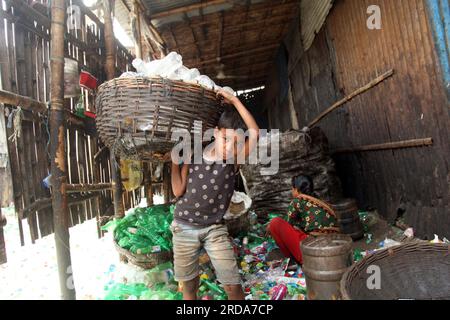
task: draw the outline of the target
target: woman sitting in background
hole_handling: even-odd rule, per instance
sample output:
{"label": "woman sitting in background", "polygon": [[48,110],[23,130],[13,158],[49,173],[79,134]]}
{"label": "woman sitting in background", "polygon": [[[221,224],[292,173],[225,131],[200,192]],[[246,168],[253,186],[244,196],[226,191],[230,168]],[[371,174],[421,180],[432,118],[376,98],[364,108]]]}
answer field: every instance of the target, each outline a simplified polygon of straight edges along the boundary
{"label": "woman sitting in background", "polygon": [[288,222],[280,218],[273,218],[266,229],[271,235],[280,249],[286,257],[294,258],[299,265],[303,263],[300,247],[300,242],[304,240],[310,235],[315,235],[331,233],[338,233],[337,220],[333,209],[326,203],[318,199],[311,196],[313,193],[313,183],[311,178],[307,176],[297,176],[292,179],[292,194],[294,198],[291,202],[288,211]]}

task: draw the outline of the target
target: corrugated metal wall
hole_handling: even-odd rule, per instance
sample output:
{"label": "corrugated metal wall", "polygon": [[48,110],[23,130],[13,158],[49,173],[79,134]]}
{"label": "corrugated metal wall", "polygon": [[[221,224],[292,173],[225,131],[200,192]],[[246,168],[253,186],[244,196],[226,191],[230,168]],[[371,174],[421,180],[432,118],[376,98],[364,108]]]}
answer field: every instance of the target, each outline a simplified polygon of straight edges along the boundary
{"label": "corrugated metal wall", "polygon": [[331,9],[333,4],[333,0],[301,0],[301,19],[303,47],[307,50],[311,47],[316,35],[322,27]]}
{"label": "corrugated metal wall", "polygon": [[[443,72],[432,30],[433,25],[428,13],[426,0],[337,0],[324,27],[315,40],[310,50],[302,54],[295,66],[289,66],[294,103],[299,117],[300,127],[305,125],[334,102],[392,68],[396,71],[394,76],[370,91],[358,97],[320,123],[327,134],[332,148],[357,146],[429,137],[433,138],[435,144],[431,147],[360,153],[340,156],[336,158],[347,195],[357,197],[360,207],[373,206],[392,222],[403,209],[406,222],[412,225],[419,236],[431,238],[434,233],[450,237],[450,175],[449,170],[450,148],[450,124],[448,110],[449,105],[443,79]],[[366,22],[368,18],[367,9],[371,5],[380,5],[382,16],[382,30],[368,30]],[[272,110],[270,114],[285,118],[289,115],[277,113]],[[279,119],[278,123],[282,124],[287,122]],[[294,47],[287,50],[302,50]]]}

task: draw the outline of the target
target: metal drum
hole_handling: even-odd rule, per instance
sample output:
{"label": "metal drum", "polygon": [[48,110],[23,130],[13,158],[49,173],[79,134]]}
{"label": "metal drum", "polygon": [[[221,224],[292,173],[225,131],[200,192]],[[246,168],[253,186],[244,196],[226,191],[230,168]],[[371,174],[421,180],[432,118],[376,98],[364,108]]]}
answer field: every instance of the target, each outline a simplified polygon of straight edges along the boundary
{"label": "metal drum", "polygon": [[348,235],[335,234],[331,235],[325,235],[317,237],[309,237],[301,243],[301,249],[303,257],[303,264],[302,269],[305,275],[307,288],[307,295],[309,300],[337,300],[341,298],[340,289],[340,283],[342,276],[352,264],[353,260],[351,247],[352,243],[352,239]]}

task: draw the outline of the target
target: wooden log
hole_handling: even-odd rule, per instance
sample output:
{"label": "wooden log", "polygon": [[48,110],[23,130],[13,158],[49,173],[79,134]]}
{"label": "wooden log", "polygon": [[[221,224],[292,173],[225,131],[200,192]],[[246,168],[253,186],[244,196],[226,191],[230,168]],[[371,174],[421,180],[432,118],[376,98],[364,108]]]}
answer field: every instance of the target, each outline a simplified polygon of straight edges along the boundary
{"label": "wooden log", "polygon": [[51,15],[52,19],[51,24],[51,83],[50,139],[51,151],[52,199],[53,217],[55,236],[55,242],[61,295],[64,300],[74,300],[76,296],[75,289],[72,280],[70,248],[70,238],[68,222],[68,209],[67,195],[65,191],[65,187],[67,180],[67,160],[65,143],[66,137],[64,103],[64,49],[65,19],[66,4],[64,0],[52,0],[51,5]]}
{"label": "wooden log", "polygon": [[47,105],[44,103],[28,97],[3,90],[0,90],[0,103],[6,104],[14,106],[19,106],[23,109],[33,112],[45,113],[47,110]]}
{"label": "wooden log", "polygon": [[178,14],[186,13],[193,10],[200,9],[204,9],[210,6],[223,4],[229,2],[226,0],[213,0],[211,1],[207,1],[195,4],[185,6],[169,10],[154,14],[151,14],[151,18],[152,20],[156,19],[160,19],[166,17]]}
{"label": "wooden log", "polygon": [[[31,112],[35,112],[39,113],[46,114],[48,110],[46,103],[38,101],[29,97],[4,90],[0,90],[0,107],[4,107],[3,103],[4,104],[13,106],[17,107],[20,106],[24,110]],[[76,126],[84,130],[85,126],[85,120],[75,115],[68,110],[64,110],[67,114],[66,113],[67,122]]]}
{"label": "wooden log", "polygon": [[[52,207],[52,199],[50,198],[40,198],[42,199],[38,199],[32,204],[28,207],[23,210],[24,217],[25,217],[32,212],[43,210]],[[68,198],[68,205],[69,207],[77,205],[88,200],[94,199],[99,197],[100,195],[96,193],[92,194],[89,194],[80,196],[73,198]]]}
{"label": "wooden log", "polygon": [[369,151],[374,151],[387,150],[407,148],[429,146],[433,145],[433,138],[425,138],[423,139],[417,139],[407,140],[377,144],[362,146],[351,148],[346,148],[338,149],[331,151],[332,154],[351,153]]}
{"label": "wooden log", "polygon": [[[6,246],[4,237],[4,233],[3,228],[6,224],[7,222],[6,218],[1,211],[1,208],[0,211],[0,265],[6,263],[7,261]],[[0,192],[0,204],[2,201],[2,195]]]}
{"label": "wooden log", "polygon": [[364,86],[356,90],[327,109],[318,116],[312,121],[308,124],[309,129],[315,125],[325,117],[332,112],[357,96],[369,90],[393,75],[395,70],[391,69],[382,75],[376,78]]}
{"label": "wooden log", "polygon": [[[221,59],[226,59],[235,58],[243,56],[249,56],[256,53],[264,52],[269,51],[275,49],[279,47],[279,44],[274,44],[266,46],[265,46],[250,50],[248,50],[222,56]],[[202,61],[198,64],[203,65],[217,62],[217,58],[213,58],[215,59],[210,59]]]}
{"label": "wooden log", "polygon": [[112,183],[107,183],[85,184],[81,183],[79,184],[66,184],[66,189],[67,193],[86,192],[103,191],[112,189],[113,186]]}
{"label": "wooden log", "polygon": [[[106,52],[106,60],[105,69],[108,81],[115,77],[115,49],[113,28],[111,14],[111,10],[108,1],[103,2],[104,8],[104,32]],[[110,152],[111,174],[111,181],[113,188],[113,193],[114,213],[117,218],[122,218],[125,214],[122,198],[122,186],[120,178],[120,169],[113,153],[114,152]]]}

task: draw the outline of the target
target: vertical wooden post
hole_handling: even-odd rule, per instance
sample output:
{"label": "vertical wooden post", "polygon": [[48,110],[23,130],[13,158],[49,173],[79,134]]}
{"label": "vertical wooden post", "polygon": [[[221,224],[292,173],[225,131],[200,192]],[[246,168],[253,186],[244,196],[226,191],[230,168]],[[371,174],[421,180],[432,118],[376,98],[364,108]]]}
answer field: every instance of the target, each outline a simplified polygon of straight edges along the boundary
{"label": "vertical wooden post", "polygon": [[170,173],[169,166],[166,162],[163,167],[163,189],[164,203],[169,203],[171,199],[171,193],[172,195],[171,188],[171,178]]}
{"label": "vertical wooden post", "polygon": [[[3,228],[6,224],[7,223],[6,219],[2,213],[1,210],[1,205],[0,208],[0,264],[6,263],[7,261],[6,248],[4,236]],[[1,204],[2,197],[0,193],[0,202]]]}
{"label": "vertical wooden post", "polygon": [[147,200],[147,205],[148,207],[153,206],[153,194],[152,175],[152,165],[153,164],[149,163],[145,166],[146,177],[148,180],[144,188],[145,194],[145,196]]}
{"label": "vertical wooden post", "polygon": [[67,196],[65,188],[67,181],[67,159],[65,142],[66,138],[64,99],[64,47],[65,17],[66,5],[65,0],[53,0],[51,3],[51,15],[52,19],[51,24],[51,91],[50,130],[50,135],[52,187],[52,198],[53,218],[55,233],[55,242],[61,292],[62,298],[66,300],[71,300],[75,299],[75,289],[73,285],[71,271],[70,242],[68,224],[68,209]]}
{"label": "vertical wooden post", "polygon": [[136,36],[135,43],[135,52],[136,58],[142,59],[142,53],[141,34],[141,14],[137,1],[135,1],[133,7],[134,13],[136,20],[136,29],[135,38]]}
{"label": "vertical wooden post", "polygon": [[[108,0],[103,2],[104,6],[104,33],[105,37],[106,59],[105,70],[108,80],[115,78],[115,40],[113,31],[113,27],[111,15],[111,4]],[[122,197],[122,185],[120,177],[120,168],[112,151],[110,153],[111,175],[111,179],[113,194],[114,214],[116,218],[124,217],[124,209]]]}

